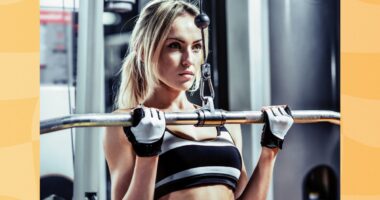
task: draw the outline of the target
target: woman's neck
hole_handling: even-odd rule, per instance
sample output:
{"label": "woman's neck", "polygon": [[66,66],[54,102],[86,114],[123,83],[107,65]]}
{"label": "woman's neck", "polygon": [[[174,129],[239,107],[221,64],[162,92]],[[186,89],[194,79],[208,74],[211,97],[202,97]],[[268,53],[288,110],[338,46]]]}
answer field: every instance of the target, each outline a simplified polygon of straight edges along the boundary
{"label": "woman's neck", "polygon": [[152,95],[144,102],[144,106],[157,108],[164,111],[169,111],[173,112],[180,111],[189,111],[194,109],[194,105],[190,102],[188,100],[186,96],[186,92],[184,91],[180,91],[174,90],[171,88],[163,86],[156,87]]}

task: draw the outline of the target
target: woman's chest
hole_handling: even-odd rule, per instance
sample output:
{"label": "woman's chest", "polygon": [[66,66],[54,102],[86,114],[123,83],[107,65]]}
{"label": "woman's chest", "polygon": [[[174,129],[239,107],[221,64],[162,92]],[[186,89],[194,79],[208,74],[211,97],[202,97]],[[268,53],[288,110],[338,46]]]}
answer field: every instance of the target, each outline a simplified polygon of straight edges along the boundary
{"label": "woman's chest", "polygon": [[[240,163],[240,154],[235,146],[231,137],[229,133],[224,130],[220,131],[220,135],[216,135],[217,130],[213,130],[215,134],[212,139],[198,141],[196,140],[191,140],[180,137],[175,134],[171,130],[167,130],[164,136],[163,143],[161,149],[159,165],[165,168],[167,167],[169,168],[173,167],[173,162],[175,167],[183,166],[184,169],[190,166],[194,167],[207,166],[222,166],[226,164],[235,165],[236,163]],[[203,133],[207,135],[207,132]]]}
{"label": "woman's chest", "polygon": [[173,134],[181,138],[183,138],[189,140],[196,141],[211,140],[216,138],[218,134],[217,128],[213,127],[196,127],[192,125],[177,125],[175,126],[167,126],[167,129]]}

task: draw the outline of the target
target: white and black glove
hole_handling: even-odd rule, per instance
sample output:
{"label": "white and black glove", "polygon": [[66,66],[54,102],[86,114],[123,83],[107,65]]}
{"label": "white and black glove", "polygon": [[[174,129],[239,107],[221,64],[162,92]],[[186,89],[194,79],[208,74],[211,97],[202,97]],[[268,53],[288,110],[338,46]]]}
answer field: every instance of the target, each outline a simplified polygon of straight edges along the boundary
{"label": "white and black glove", "polygon": [[291,112],[290,108],[287,106],[269,106],[262,109],[264,116],[264,121],[265,123],[263,129],[261,141],[261,145],[270,148],[278,148],[282,149],[283,141],[285,136],[292,125],[294,121]]}
{"label": "white and black glove", "polygon": [[137,108],[133,110],[132,119],[132,127],[124,127],[124,131],[128,139],[131,143],[134,150],[138,156],[142,157],[146,157],[159,155],[160,152],[166,125],[164,114],[163,112],[153,108]]}

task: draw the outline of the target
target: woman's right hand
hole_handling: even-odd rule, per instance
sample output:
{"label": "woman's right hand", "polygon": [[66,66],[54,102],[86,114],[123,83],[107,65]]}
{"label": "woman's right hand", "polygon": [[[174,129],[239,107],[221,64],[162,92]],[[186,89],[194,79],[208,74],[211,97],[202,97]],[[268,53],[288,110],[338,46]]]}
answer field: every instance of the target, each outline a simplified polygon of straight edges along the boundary
{"label": "woman's right hand", "polygon": [[157,156],[161,151],[161,147],[165,130],[166,123],[165,122],[165,117],[163,112],[153,108],[139,108],[134,109],[132,116],[133,120],[132,127],[124,127],[125,133],[128,139],[131,143],[134,150],[138,156],[142,157]]}

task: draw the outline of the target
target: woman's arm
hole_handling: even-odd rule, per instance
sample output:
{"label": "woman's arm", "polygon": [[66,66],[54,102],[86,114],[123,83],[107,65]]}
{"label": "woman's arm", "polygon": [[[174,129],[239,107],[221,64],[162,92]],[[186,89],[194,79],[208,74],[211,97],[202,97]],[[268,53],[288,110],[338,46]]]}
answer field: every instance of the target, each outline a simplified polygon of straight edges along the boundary
{"label": "woman's arm", "polygon": [[238,199],[265,200],[268,192],[271,179],[272,178],[274,165],[277,153],[278,153],[278,148],[272,149],[266,147],[262,147],[262,151],[257,165],[254,171],[252,176],[249,181],[243,193]]}
{"label": "woman's arm", "polygon": [[106,127],[106,135],[104,141],[104,147],[106,159],[109,167],[111,178],[111,200],[130,199],[153,199],[157,165],[158,161],[158,156],[150,157],[140,157],[136,156],[131,144],[127,139],[123,131],[122,127]]}
{"label": "woman's arm", "polygon": [[262,135],[261,143],[263,147],[261,153],[258,163],[252,175],[241,196],[238,195],[239,199],[265,200],[269,189],[270,182],[272,178],[274,166],[277,154],[279,150],[282,146],[282,142],[287,132],[293,123],[290,110],[288,107],[280,106],[272,106],[270,107],[264,107],[263,111],[265,116],[264,119],[265,123]]}
{"label": "woman's arm", "polygon": [[133,110],[133,121],[132,126],[127,128],[119,127],[108,127],[106,130],[106,135],[104,142],[105,155],[109,166],[111,176],[112,190],[112,198],[117,200],[122,199],[153,199],[154,195],[154,188],[157,170],[158,160],[158,156],[161,149],[165,127],[165,120],[163,112],[152,108],[137,108]]}
{"label": "woman's arm", "polygon": [[105,137],[103,143],[104,150],[110,173],[111,179],[111,200],[120,200],[124,195],[127,191],[130,185],[131,180],[134,169],[135,161],[135,155],[132,148],[123,131],[122,127],[107,127]]}
{"label": "woman's arm", "polygon": [[146,200],[150,200],[154,198],[155,181],[156,177],[158,160],[158,156],[148,157],[141,157],[137,156],[136,159],[134,171],[130,185],[128,190],[123,199],[123,200],[132,199]]}
{"label": "woman's arm", "polygon": [[[235,197],[238,199],[261,200],[265,200],[268,192],[271,179],[276,156],[279,150],[278,148],[272,149],[266,147],[262,147],[262,151],[257,165],[249,181],[248,178],[244,163],[243,164],[240,178],[239,179],[238,185],[235,191]],[[236,146],[242,154],[242,141],[241,130],[240,125],[226,125],[230,132],[233,137]]]}
{"label": "woman's arm", "polygon": [[[273,168],[276,156],[278,149],[270,149],[263,146],[259,160],[255,169],[250,179],[248,181],[247,170],[246,172],[244,161],[243,162],[241,173],[237,187],[235,191],[235,197],[238,199],[262,200],[261,199],[265,200],[268,192],[269,186],[273,172]],[[243,159],[242,148],[242,142],[241,129],[240,125],[226,125],[226,129],[230,130],[231,135],[234,140],[236,146],[239,150]]]}

